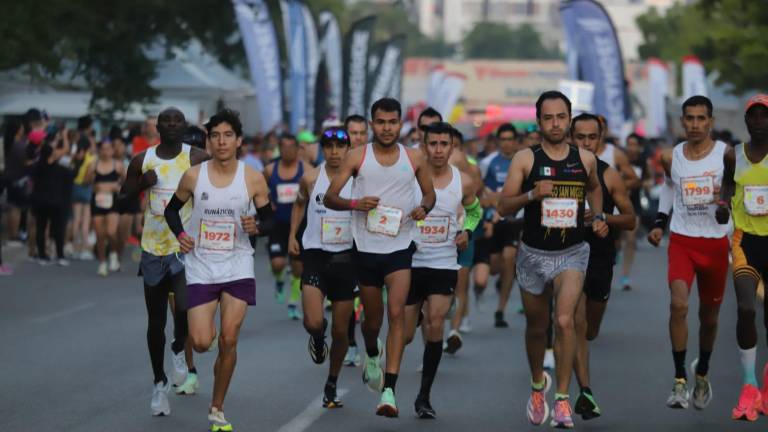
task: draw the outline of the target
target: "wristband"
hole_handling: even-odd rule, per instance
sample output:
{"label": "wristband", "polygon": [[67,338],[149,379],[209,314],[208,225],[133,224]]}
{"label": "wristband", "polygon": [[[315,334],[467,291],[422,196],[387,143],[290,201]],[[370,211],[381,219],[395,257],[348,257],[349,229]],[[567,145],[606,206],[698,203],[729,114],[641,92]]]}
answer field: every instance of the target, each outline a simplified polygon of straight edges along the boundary
{"label": "wristband", "polygon": [[351,199],[350,202],[350,208],[351,210],[355,210],[357,206],[358,200],[356,199]]}
{"label": "wristband", "polygon": [[185,237],[191,237],[184,231],[183,231],[177,236],[177,240],[181,241],[180,240]]}
{"label": "wristband", "polygon": [[662,231],[665,231],[669,217],[666,213],[658,212],[656,216],[656,218],[654,222],[654,227],[662,229]]}
{"label": "wristband", "polygon": [[730,208],[730,206],[728,202],[724,200],[720,199],[717,203],[718,206],[723,207]]}
{"label": "wristband", "polygon": [[527,192],[527,197],[529,201],[534,201],[535,196],[534,195],[533,189],[532,189]]}

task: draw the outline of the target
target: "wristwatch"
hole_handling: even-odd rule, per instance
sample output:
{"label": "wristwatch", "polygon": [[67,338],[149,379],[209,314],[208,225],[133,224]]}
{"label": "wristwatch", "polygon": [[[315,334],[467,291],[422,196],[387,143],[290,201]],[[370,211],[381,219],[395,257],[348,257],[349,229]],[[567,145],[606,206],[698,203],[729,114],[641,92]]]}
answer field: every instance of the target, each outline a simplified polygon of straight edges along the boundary
{"label": "wristwatch", "polygon": [[604,222],[606,222],[606,217],[605,213],[598,213],[600,214],[596,214],[594,217],[595,220],[600,220]]}

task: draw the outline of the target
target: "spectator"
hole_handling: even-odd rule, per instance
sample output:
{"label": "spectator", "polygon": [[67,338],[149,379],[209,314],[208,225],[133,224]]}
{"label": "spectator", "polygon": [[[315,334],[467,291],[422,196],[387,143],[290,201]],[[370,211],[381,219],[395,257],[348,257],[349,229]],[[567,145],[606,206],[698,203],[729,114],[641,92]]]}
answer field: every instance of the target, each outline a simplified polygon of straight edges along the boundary
{"label": "spectator", "polygon": [[90,260],[94,259],[92,252],[88,248],[88,236],[90,232],[90,226],[91,218],[90,205],[92,193],[92,187],[84,182],[85,176],[90,166],[95,158],[90,150],[91,146],[90,141],[87,137],[81,135],[73,159],[73,166],[75,175],[72,190],[73,240],[73,256],[75,259]]}
{"label": "spectator", "polygon": [[8,191],[7,200],[10,207],[8,222],[8,238],[14,240],[20,239],[20,229],[22,214],[27,212],[29,205],[29,197],[31,190],[31,184],[29,180],[29,171],[31,163],[27,156],[27,142],[25,138],[25,131],[20,119],[11,119],[6,124],[4,129],[5,167],[3,182]]}
{"label": "spectator", "polygon": [[36,164],[32,175],[33,187],[31,198],[32,209],[37,223],[36,241],[38,262],[42,265],[48,265],[52,263],[46,249],[46,232],[50,225],[50,234],[55,243],[57,259],[56,263],[61,266],[70,265],[64,256],[64,234],[66,219],[68,212],[69,198],[71,194],[72,174],[70,170],[59,163],[59,159],[66,154],[66,147],[63,139],[49,139],[42,145],[39,159]]}
{"label": "spectator", "polygon": [[144,151],[148,148],[157,145],[159,142],[159,134],[157,130],[157,118],[154,116],[148,116],[141,129],[141,134],[134,137],[132,144],[132,155],[134,156]]}

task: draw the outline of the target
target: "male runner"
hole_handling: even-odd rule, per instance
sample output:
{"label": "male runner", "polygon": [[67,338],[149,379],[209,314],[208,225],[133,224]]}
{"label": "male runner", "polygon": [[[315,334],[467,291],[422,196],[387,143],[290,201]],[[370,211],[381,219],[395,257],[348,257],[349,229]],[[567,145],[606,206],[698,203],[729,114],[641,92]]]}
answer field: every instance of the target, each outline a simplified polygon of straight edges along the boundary
{"label": "male runner", "polygon": [[[348,329],[350,320],[354,321],[354,301],[357,286],[355,276],[353,259],[351,225],[352,216],[351,211],[337,211],[326,209],[323,203],[323,197],[332,179],[337,175],[350,147],[349,137],[343,128],[332,127],[325,130],[320,139],[324,160],[318,168],[307,170],[301,180],[299,194],[293,208],[289,249],[293,256],[301,255],[304,266],[302,277],[302,302],[304,314],[304,327],[310,335],[308,347],[312,360],[317,364],[323,364],[329,349],[325,341],[327,321],[324,317],[323,304],[326,297],[332,302],[332,337],[329,371],[324,389],[323,406],[327,408],[343,407],[336,390],[337,381],[348,346]],[[351,198],[352,181],[348,181],[340,194],[345,198]]]}
{"label": "male runner", "polygon": [[[575,412],[585,420],[600,416],[601,412],[590,387],[588,341],[594,340],[598,335],[610,294],[616,255],[615,242],[617,231],[633,229],[635,225],[635,218],[632,205],[620,174],[605,162],[597,159],[598,178],[602,189],[603,206],[600,212],[585,209],[585,223],[590,225],[595,214],[602,214],[611,231],[609,236],[601,238],[588,229],[586,239],[590,246],[590,257],[585,276],[583,292],[578,304],[575,322],[577,337],[577,351],[574,365],[574,369],[580,388],[580,394],[575,405]],[[585,113],[575,117],[572,121],[570,132],[575,145],[594,154],[604,134],[602,124],[597,116]],[[621,214],[613,215],[616,207]]]}
{"label": "male runner", "polygon": [[419,115],[417,119],[417,126],[415,129],[415,133],[417,137],[415,148],[419,148],[424,141],[426,130],[429,126],[435,123],[442,122],[443,120],[442,114],[432,107],[426,107]]}
{"label": "male runner", "polygon": [[[425,338],[421,387],[415,402],[415,411],[419,418],[434,419],[436,414],[430,403],[430,392],[442,355],[444,322],[451,303],[459,269],[457,248],[463,250],[468,246],[470,235],[481,219],[482,213],[471,178],[449,163],[451,153],[453,149],[451,125],[441,122],[432,124],[425,129],[425,142],[422,146],[431,170],[436,196],[435,205],[429,216],[417,224],[415,239],[417,249],[413,256],[411,285],[406,308],[406,344],[410,343],[413,338],[422,308],[426,307],[425,318],[422,323]],[[420,193],[416,189],[416,196],[420,199]]]}
{"label": "male runner", "polygon": [[[279,143],[280,157],[265,168],[264,175],[267,180],[270,190],[271,201],[275,211],[275,229],[270,233],[267,245],[271,268],[276,281],[276,288],[275,297],[279,303],[284,303],[284,272],[289,255],[288,250],[290,231],[291,210],[297,196],[299,182],[304,172],[304,164],[299,158],[299,147],[297,139],[293,135],[283,134],[280,138]],[[288,303],[288,315],[290,319],[295,320],[301,319],[297,306],[300,295],[301,277],[301,263],[297,256],[290,256],[291,274],[290,293]]]}
{"label": "male runner", "polygon": [[[410,285],[411,261],[414,248],[412,240],[414,221],[423,220],[434,206],[435,194],[428,165],[419,150],[407,149],[397,142],[402,125],[401,120],[402,111],[399,101],[383,97],[371,106],[371,125],[374,141],[361,148],[353,149],[348,155],[338,175],[333,179],[324,199],[325,206],[334,210],[353,210],[352,232],[357,252],[358,276],[365,316],[362,326],[366,349],[366,356],[363,379],[373,390],[382,391],[381,400],[377,408],[377,414],[395,418],[398,414],[394,392],[404,348],[404,321],[405,305]],[[377,341],[383,318],[383,302],[381,290],[385,283],[387,287],[387,312],[389,328],[386,350],[386,374],[382,374],[380,363],[381,351]],[[351,200],[339,197],[343,185],[354,175],[352,197],[358,197]],[[420,204],[416,204],[413,184],[417,180],[424,196]]]}
{"label": "male runner", "polygon": [[[532,391],[527,407],[528,420],[538,426],[545,421],[549,413],[545,395],[549,380],[542,367],[546,345],[546,332],[550,318],[550,300],[554,295],[555,334],[555,355],[557,386],[552,426],[564,428],[573,427],[568,391],[576,351],[577,339],[574,326],[574,317],[581,294],[589,257],[589,246],[585,239],[584,214],[585,195],[592,209],[602,209],[602,194],[597,174],[596,158],[590,152],[568,145],[566,139],[571,117],[571,103],[565,95],[554,90],[541,94],[536,104],[538,125],[542,136],[541,144],[519,151],[513,158],[498,207],[499,215],[512,215],[525,206],[523,235],[516,267],[526,319],[526,346],[532,378]],[[608,227],[602,214],[596,214],[590,227],[600,238],[608,235]]]}
{"label": "male runner", "polygon": [[640,136],[633,133],[628,136],[626,140],[626,155],[629,161],[631,167],[640,181],[640,185],[629,192],[630,200],[634,209],[637,221],[633,230],[623,232],[622,267],[622,276],[620,283],[625,291],[631,290],[630,275],[634,262],[637,245],[637,230],[640,226],[641,200],[641,191],[650,180],[651,173],[648,160],[644,156],[644,139]]}
{"label": "male runner", "polygon": [[675,381],[666,405],[672,408],[688,408],[690,395],[688,390],[685,360],[688,335],[687,317],[688,313],[688,301],[694,277],[696,277],[700,300],[699,313],[699,357],[694,363],[696,380],[692,398],[695,409],[704,409],[712,399],[711,384],[708,377],[709,362],[717,332],[718,317],[726,282],[729,249],[727,234],[728,226],[715,221],[716,198],[723,178],[725,143],[711,139],[711,130],[714,123],[712,102],[704,96],[694,96],[683,102],[681,122],[688,140],[662,155],[661,161],[668,178],[660,199],[656,227],[648,234],[648,241],[655,246],[659,246],[668,217],[671,203],[672,212],[668,253],[668,280],[670,292],[670,312],[669,327],[675,371]]}
{"label": "male runner", "polygon": [[[186,171],[164,212],[165,220],[179,242],[181,252],[185,255],[189,326],[194,349],[198,352],[207,352],[216,336],[215,318],[218,310],[220,317],[219,350],[214,369],[213,395],[207,418],[212,432],[233,431],[231,423],[224,416],[223,403],[236,365],[238,337],[248,306],[255,304],[254,251],[248,236],[263,235],[273,227],[273,210],[269,201],[269,191],[263,176],[237,159],[237,150],[242,144],[242,126],[237,112],[225,109],[214,115],[205,126],[213,158]],[[180,212],[191,197],[193,201],[192,215],[187,224],[183,223]],[[252,202],[257,210],[259,223],[248,213]]]}
{"label": "male runner", "polygon": [[[169,293],[175,293],[174,339],[171,347],[174,354],[172,383],[177,386],[184,384],[188,373],[184,350],[187,334],[187,296],[183,262],[177,256],[180,246],[166,224],[163,213],[183,174],[190,166],[198,164],[209,158],[207,153],[181,142],[187,125],[184,115],[177,108],[167,108],[158,115],[157,126],[160,137],[160,143],[136,155],[131,161],[119,198],[123,205],[131,205],[141,191],[147,191],[148,203],[145,211],[141,242],[142,251],[139,272],[143,276],[145,301],[148,315],[147,341],[154,377],[154,389],[151,404],[152,415],[170,415],[170,408],[167,396],[170,386],[163,367],[164,360],[165,332]],[[188,205],[182,211],[182,218],[185,222],[190,217],[191,209]]]}
{"label": "male runner", "polygon": [[[737,406],[732,410],[732,418],[756,421],[759,411],[768,416],[768,362],[763,369],[763,381],[762,390],[758,390],[758,382],[755,375],[757,332],[755,324],[756,306],[756,292],[761,276],[764,283],[768,277],[768,95],[760,94],[749,99],[746,106],[745,121],[750,138],[750,142],[737,145],[726,152],[722,194],[722,201],[718,204],[717,215],[719,223],[726,223],[728,219],[728,203],[732,207],[735,230],[732,241],[733,259],[733,274],[738,306],[737,325],[737,337],[744,377],[743,385]],[[768,331],[768,299],[764,298],[764,325]]]}

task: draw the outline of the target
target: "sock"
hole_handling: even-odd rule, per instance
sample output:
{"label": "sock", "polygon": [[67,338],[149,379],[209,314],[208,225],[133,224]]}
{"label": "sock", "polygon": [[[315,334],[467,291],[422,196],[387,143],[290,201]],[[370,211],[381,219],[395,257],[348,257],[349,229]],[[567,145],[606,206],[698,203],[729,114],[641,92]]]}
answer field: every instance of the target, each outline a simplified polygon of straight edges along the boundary
{"label": "sock", "polygon": [[675,368],[675,378],[680,379],[687,379],[686,371],[685,369],[685,365],[686,349],[681,351],[673,351],[673,357]]}
{"label": "sock", "polygon": [[301,279],[295,276],[291,276],[291,290],[289,300],[290,303],[293,304],[297,303],[301,295]]}
{"label": "sock", "polygon": [[592,395],[592,392],[590,387],[582,387],[581,389],[581,393],[586,393],[584,394]]}
{"label": "sock", "polygon": [[540,391],[544,389],[546,384],[546,379],[541,379],[543,380],[539,383],[537,383],[532,380],[531,381],[531,385],[533,390],[538,391]]}
{"label": "sock", "polygon": [[567,400],[569,399],[569,395],[567,394],[555,393],[555,399],[556,401],[563,400]]}
{"label": "sock", "polygon": [[397,374],[385,373],[384,382],[384,388],[390,388],[394,393],[398,376]]}
{"label": "sock", "polygon": [[329,374],[327,380],[326,384],[330,384],[334,386],[336,386],[338,377]]}
{"label": "sock", "polygon": [[749,384],[753,385],[757,387],[758,385],[756,376],[755,372],[756,354],[756,347],[748,349],[740,349],[740,357],[744,375],[743,379],[745,384]]}
{"label": "sock", "polygon": [[442,347],[443,343],[442,341],[426,342],[423,355],[423,369],[421,383],[421,387],[419,393],[420,397],[428,398],[430,394],[432,385],[442,356],[443,351]]}
{"label": "sock", "polygon": [[700,376],[706,376],[708,372],[709,366],[709,361],[712,353],[709,351],[700,350],[699,357],[695,373]]}
{"label": "sock", "polygon": [[188,369],[188,372],[192,374],[197,374],[197,371],[195,367],[192,367]]}

